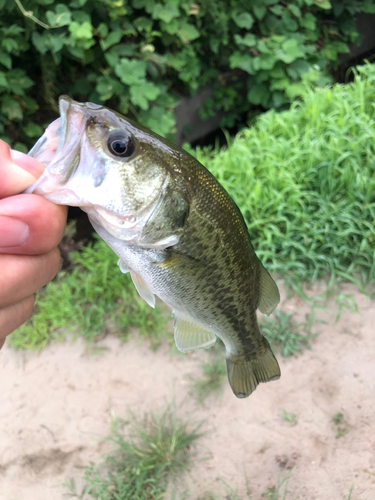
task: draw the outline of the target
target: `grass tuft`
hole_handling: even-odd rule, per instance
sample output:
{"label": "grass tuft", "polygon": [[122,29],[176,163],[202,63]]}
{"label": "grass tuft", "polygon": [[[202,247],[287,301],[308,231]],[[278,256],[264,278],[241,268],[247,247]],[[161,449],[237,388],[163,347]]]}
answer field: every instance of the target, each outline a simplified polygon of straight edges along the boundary
{"label": "grass tuft", "polygon": [[133,414],[130,415],[129,429],[127,433],[123,432],[124,422],[120,420],[113,420],[111,434],[107,439],[113,444],[114,449],[107,457],[103,464],[98,466],[93,463],[86,469],[84,479],[86,486],[80,495],[76,493],[74,481],[66,482],[66,486],[70,491],[70,495],[79,498],[86,498],[90,497],[100,500],[158,500],[164,497],[169,479],[177,479],[182,472],[188,469],[192,456],[192,446],[201,435],[201,423],[192,425],[177,418],[175,409],[170,406],[162,415],[146,414],[141,420]]}
{"label": "grass tuft", "polygon": [[215,345],[212,349],[210,349],[208,360],[202,364],[203,376],[195,378],[193,378],[192,385],[193,392],[195,393],[200,404],[203,404],[208,397],[213,394],[217,396],[219,395],[223,388],[223,383],[226,378],[226,373],[227,373],[225,361],[225,353],[222,342],[218,338]]}
{"label": "grass tuft", "polygon": [[266,336],[270,343],[272,348],[276,350],[280,350],[282,355],[286,357],[290,356],[305,349],[311,349],[309,342],[312,339],[317,335],[308,333],[302,335],[298,332],[302,330],[308,332],[310,328],[310,322],[302,324],[298,324],[293,318],[292,313],[284,313],[286,312],[275,310],[273,318],[265,318],[260,323],[260,329],[262,334]]}

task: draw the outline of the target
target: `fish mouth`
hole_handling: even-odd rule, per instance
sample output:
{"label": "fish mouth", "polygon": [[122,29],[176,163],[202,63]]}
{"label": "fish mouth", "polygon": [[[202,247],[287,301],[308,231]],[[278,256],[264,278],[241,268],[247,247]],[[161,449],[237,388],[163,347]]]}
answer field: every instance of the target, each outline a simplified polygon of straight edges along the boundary
{"label": "fish mouth", "polygon": [[52,187],[64,185],[74,173],[78,166],[80,159],[80,143],[85,127],[87,117],[81,104],[73,100],[67,96],[61,96],[59,100],[59,105],[60,117],[53,121],[47,128],[44,133],[29,152],[28,155],[34,158],[45,165],[45,169],[41,177],[25,192],[47,195]]}

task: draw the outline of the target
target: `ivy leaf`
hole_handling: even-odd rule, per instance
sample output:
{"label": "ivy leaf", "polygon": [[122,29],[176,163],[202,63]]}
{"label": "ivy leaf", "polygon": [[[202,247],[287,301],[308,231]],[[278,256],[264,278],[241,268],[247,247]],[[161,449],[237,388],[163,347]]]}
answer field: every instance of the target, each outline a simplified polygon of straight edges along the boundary
{"label": "ivy leaf", "polygon": [[253,104],[258,105],[262,105],[263,107],[267,107],[269,102],[270,96],[270,92],[267,85],[262,83],[254,85],[253,85],[251,89],[249,91],[247,97],[249,101]]}
{"label": "ivy leaf", "polygon": [[252,8],[254,14],[258,20],[262,20],[266,13],[266,7],[263,5],[254,6]]}
{"label": "ivy leaf", "polygon": [[180,13],[178,7],[174,4],[169,2],[167,6],[160,4],[155,5],[155,6],[152,13],[152,18],[155,19],[159,19],[167,23],[171,22],[173,18],[179,17]]}
{"label": "ivy leaf", "polygon": [[6,89],[8,88],[8,84],[7,80],[6,75],[5,73],[0,71],[0,91],[2,87],[3,88]]}
{"label": "ivy leaf", "polygon": [[325,10],[328,10],[332,8],[332,6],[329,0],[315,0],[314,3],[317,6]]}
{"label": "ivy leaf", "polygon": [[184,21],[181,25],[181,26],[177,32],[177,34],[183,43],[187,43],[200,37],[200,34],[196,28],[192,25],[185,22]]}
{"label": "ivy leaf", "polygon": [[34,46],[38,51],[40,53],[43,55],[48,51],[47,39],[42,35],[35,31],[32,34],[31,38]]}
{"label": "ivy leaf", "polygon": [[282,44],[282,48],[276,51],[275,56],[280,60],[287,64],[289,64],[295,60],[299,58],[304,56],[304,53],[298,45],[297,40],[289,39]]}
{"label": "ivy leaf", "polygon": [[12,38],[4,38],[2,41],[2,47],[9,53],[13,51],[17,52],[18,48],[18,44],[16,40]]}
{"label": "ivy leaf", "polygon": [[139,84],[145,79],[146,71],[146,62],[137,60],[131,60],[126,58],[122,58],[120,62],[115,66],[115,72],[122,82],[130,86]]}
{"label": "ivy leaf", "polygon": [[20,104],[16,101],[12,99],[6,99],[6,100],[2,102],[1,109],[2,114],[3,114],[8,117],[9,121],[20,120],[23,118],[23,113]]}
{"label": "ivy leaf", "polygon": [[255,35],[251,33],[249,33],[242,37],[235,33],[234,38],[237,44],[238,45],[242,45],[250,47],[254,47],[257,43],[257,39]]}
{"label": "ivy leaf", "polygon": [[51,11],[46,11],[46,16],[47,20],[51,27],[59,27],[69,25],[71,21],[71,13],[69,9],[66,5],[62,4],[57,4],[55,12]]}
{"label": "ivy leaf", "polygon": [[28,123],[26,127],[23,128],[24,133],[29,137],[31,138],[34,137],[38,137],[42,135],[43,133],[43,129],[38,125],[35,123],[32,122]]}
{"label": "ivy leaf", "polygon": [[253,26],[254,22],[254,19],[249,12],[242,12],[240,13],[234,13],[232,16],[233,21],[235,22],[238,27],[242,28],[249,29]]}
{"label": "ivy leaf", "polygon": [[74,39],[85,39],[89,40],[92,39],[93,35],[93,27],[91,23],[87,21],[85,21],[81,24],[75,21],[73,21],[69,26],[69,30],[71,34]]}
{"label": "ivy leaf", "polygon": [[110,47],[116,44],[121,41],[122,35],[122,31],[120,30],[116,30],[111,32],[105,40],[100,41],[100,44],[103,50],[105,51]]}
{"label": "ivy leaf", "polygon": [[12,59],[9,55],[4,52],[0,52],[0,63],[8,69],[11,69],[12,67]]}

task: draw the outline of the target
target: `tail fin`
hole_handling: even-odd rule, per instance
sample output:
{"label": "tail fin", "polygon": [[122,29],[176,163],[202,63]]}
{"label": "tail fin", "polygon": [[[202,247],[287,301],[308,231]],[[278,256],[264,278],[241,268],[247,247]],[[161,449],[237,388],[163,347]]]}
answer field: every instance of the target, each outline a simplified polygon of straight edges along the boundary
{"label": "tail fin", "polygon": [[257,354],[250,358],[243,355],[229,355],[226,360],[227,366],[228,379],[231,387],[235,395],[239,398],[246,398],[254,391],[260,382],[266,382],[276,380],[280,378],[280,369],[277,361],[271,349],[267,340],[263,337],[263,342],[266,349],[261,355]]}

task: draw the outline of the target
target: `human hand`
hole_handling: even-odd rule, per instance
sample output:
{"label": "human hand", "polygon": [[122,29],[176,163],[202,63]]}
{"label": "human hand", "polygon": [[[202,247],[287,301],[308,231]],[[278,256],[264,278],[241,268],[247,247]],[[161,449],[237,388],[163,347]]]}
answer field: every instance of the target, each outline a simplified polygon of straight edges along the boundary
{"label": "human hand", "polygon": [[0,140],[0,350],[5,341],[5,337],[25,322],[31,315],[34,305],[34,293],[51,280],[56,274],[59,268],[60,254],[57,246],[63,235],[66,221],[67,207],[56,205],[41,197],[33,194],[20,194],[40,177],[44,169],[44,165],[33,158],[13,150],[5,142]]}

